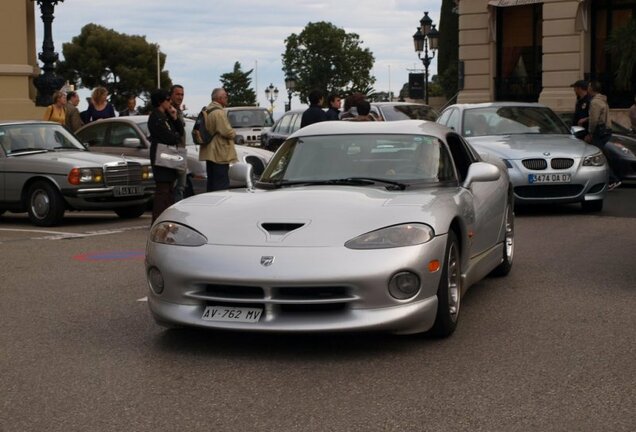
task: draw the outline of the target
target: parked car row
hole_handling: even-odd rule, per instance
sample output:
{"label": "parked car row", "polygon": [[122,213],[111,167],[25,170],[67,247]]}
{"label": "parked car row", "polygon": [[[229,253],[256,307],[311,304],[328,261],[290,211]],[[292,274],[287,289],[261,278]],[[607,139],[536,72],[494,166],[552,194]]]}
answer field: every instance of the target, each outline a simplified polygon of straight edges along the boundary
{"label": "parked car row", "polygon": [[[416,103],[398,102],[375,102],[371,104],[371,112],[377,117],[383,121],[391,121],[413,119],[418,119],[434,121],[437,117],[437,113],[428,105]],[[288,111],[279,118],[269,130],[263,132],[261,136],[261,147],[268,150],[274,151],[284,142],[286,138],[300,129],[302,114],[306,108],[302,109],[297,109]]]}

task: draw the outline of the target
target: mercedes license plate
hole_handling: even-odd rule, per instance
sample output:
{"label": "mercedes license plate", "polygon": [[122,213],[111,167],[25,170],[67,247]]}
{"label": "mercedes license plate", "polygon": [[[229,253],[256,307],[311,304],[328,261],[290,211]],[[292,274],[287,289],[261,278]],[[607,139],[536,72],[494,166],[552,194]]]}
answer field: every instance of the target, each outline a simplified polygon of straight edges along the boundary
{"label": "mercedes license plate", "polygon": [[528,182],[531,184],[562,183],[571,183],[571,173],[546,173],[544,174],[528,174]]}
{"label": "mercedes license plate", "polygon": [[143,194],[143,187],[139,185],[132,186],[114,186],[113,189],[114,196],[118,197],[123,196],[134,196]]}
{"label": "mercedes license plate", "polygon": [[262,309],[260,308],[237,307],[215,306],[207,306],[203,312],[202,319],[206,321],[237,322],[250,323],[254,323],[259,321],[262,315]]}

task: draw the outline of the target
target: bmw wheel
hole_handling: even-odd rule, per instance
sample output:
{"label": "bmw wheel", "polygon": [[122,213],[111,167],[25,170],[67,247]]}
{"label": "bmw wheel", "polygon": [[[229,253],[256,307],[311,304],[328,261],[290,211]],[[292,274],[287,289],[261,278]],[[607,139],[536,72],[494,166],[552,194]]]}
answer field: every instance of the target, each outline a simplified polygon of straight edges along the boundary
{"label": "bmw wheel", "polygon": [[430,333],[437,337],[448,337],[455,331],[458,321],[460,312],[462,288],[461,285],[461,261],[460,246],[456,235],[453,231],[449,231],[448,236],[448,240],[445,253],[445,260],[437,293],[438,301],[437,314],[435,322]]}
{"label": "bmw wheel", "polygon": [[54,226],[59,224],[63,218],[65,210],[65,205],[64,200],[60,193],[54,186],[47,182],[43,181],[38,181],[29,188],[28,195],[28,206],[27,210],[30,221],[37,226]]}

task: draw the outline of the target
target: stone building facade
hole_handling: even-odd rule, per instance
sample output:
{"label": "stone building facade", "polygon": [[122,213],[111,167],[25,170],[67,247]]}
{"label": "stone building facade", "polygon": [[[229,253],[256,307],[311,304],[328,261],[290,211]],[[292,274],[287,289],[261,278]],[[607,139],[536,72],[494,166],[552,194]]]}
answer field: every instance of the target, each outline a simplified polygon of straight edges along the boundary
{"label": "stone building facade", "polygon": [[39,75],[40,71],[37,63],[35,43],[36,33],[35,2],[31,0],[1,0],[0,5],[0,14],[3,18],[3,23],[0,27],[0,120],[25,119],[41,119],[44,111],[43,107],[35,107],[36,90],[33,84],[33,78]]}
{"label": "stone building facade", "polygon": [[594,79],[602,82],[615,118],[620,121],[625,108],[632,104],[636,89],[633,82],[630,89],[618,89],[614,82],[613,69],[618,59],[612,59],[605,49],[605,42],[612,29],[624,24],[636,15],[636,0],[459,0],[457,9],[459,14],[459,58],[463,68],[463,89],[458,96],[458,102],[465,103],[504,100],[538,101],[560,112],[573,110],[575,96],[570,85],[580,79]]}

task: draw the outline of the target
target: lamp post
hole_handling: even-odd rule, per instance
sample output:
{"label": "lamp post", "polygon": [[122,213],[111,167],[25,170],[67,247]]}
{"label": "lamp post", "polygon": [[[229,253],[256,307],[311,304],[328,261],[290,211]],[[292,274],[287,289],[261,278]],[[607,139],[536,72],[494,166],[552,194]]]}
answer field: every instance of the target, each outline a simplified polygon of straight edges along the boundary
{"label": "lamp post", "polygon": [[35,0],[40,7],[42,13],[41,17],[44,24],[44,34],[42,50],[37,56],[44,64],[42,68],[43,73],[34,79],[34,84],[38,91],[36,98],[36,106],[49,106],[52,102],[52,95],[56,90],[60,90],[64,85],[64,79],[55,75],[55,64],[59,58],[58,53],[54,52],[54,45],[52,35],[52,26],[54,9],[58,2],[63,2],[63,0]]}
{"label": "lamp post", "polygon": [[[417,53],[424,66],[425,74],[424,87],[425,99],[425,103],[429,104],[428,83],[428,71],[431,61],[435,56],[435,52],[438,47],[439,32],[436,29],[431,18],[428,15],[428,11],[424,11],[424,16],[420,21],[420,25],[413,37],[415,50]],[[429,57],[429,47],[431,54]],[[422,51],[424,55],[422,58]]]}
{"label": "lamp post", "polygon": [[273,112],[274,107],[274,103],[277,99],[278,97],[279,91],[271,82],[270,85],[265,89],[265,93],[266,97],[270,104],[270,112]]}
{"label": "lamp post", "polygon": [[288,95],[288,103],[286,104],[285,111],[287,111],[291,110],[291,101],[293,92],[295,88],[296,82],[296,78],[292,75],[288,75],[285,79],[285,84]]}

